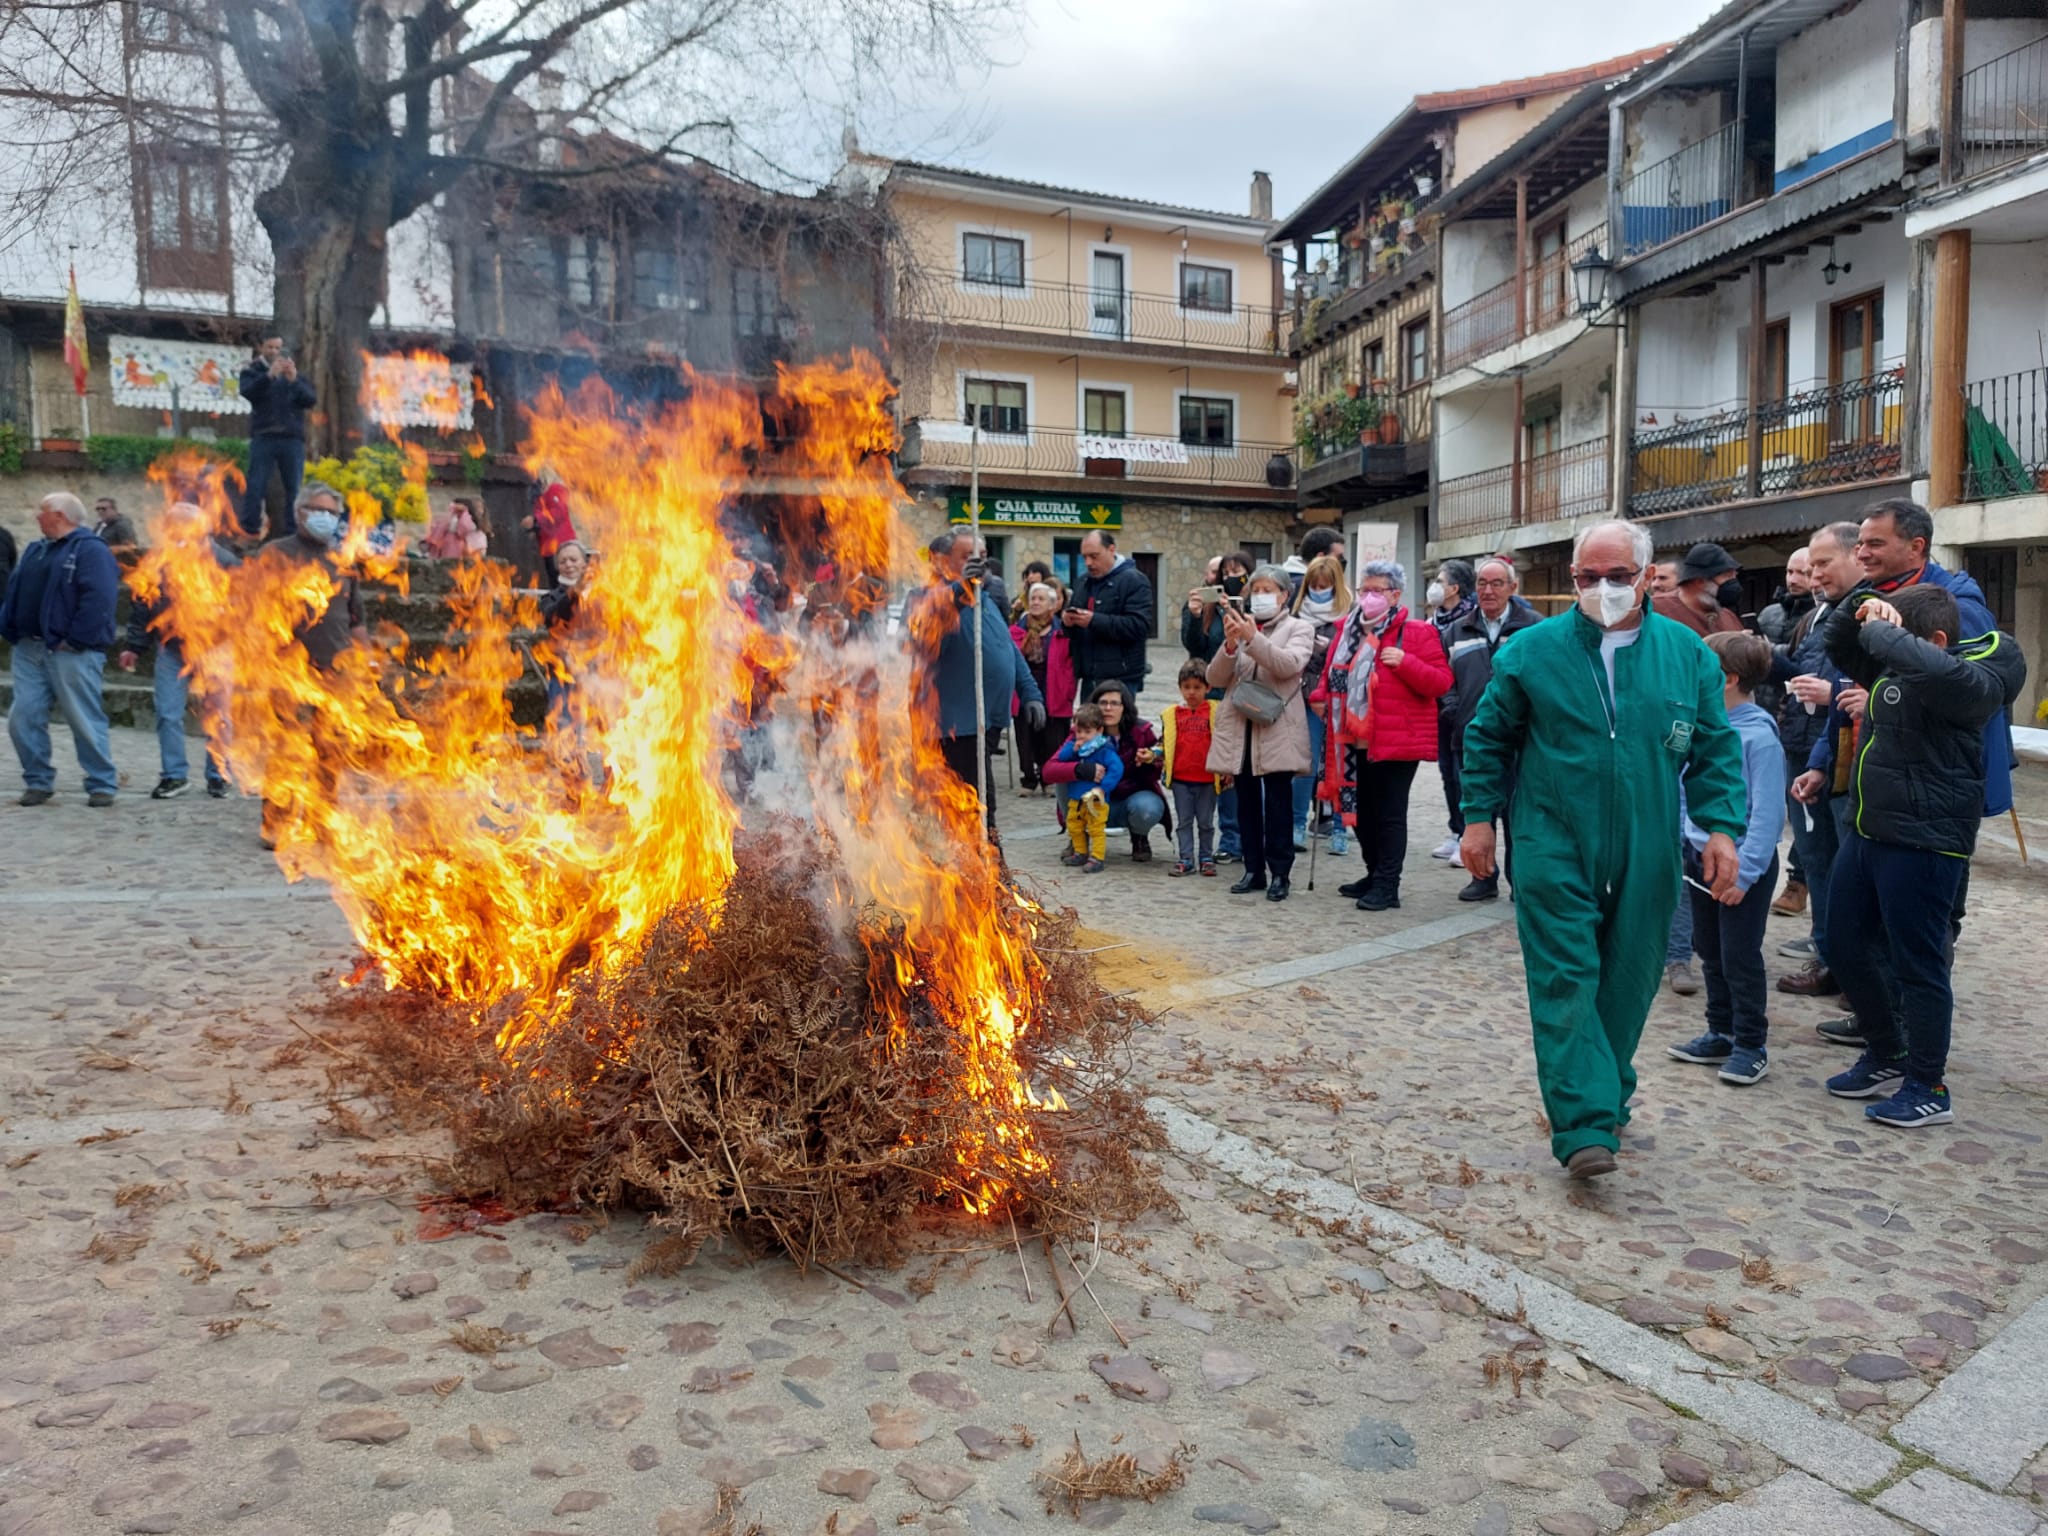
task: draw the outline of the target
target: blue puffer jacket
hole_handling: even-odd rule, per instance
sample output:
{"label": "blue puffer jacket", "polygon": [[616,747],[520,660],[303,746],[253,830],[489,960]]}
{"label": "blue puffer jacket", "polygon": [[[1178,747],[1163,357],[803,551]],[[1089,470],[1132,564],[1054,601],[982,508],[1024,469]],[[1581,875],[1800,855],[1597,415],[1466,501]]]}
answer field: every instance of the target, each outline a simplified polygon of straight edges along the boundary
{"label": "blue puffer jacket", "polygon": [[[42,539],[31,544],[23,554],[0,603],[0,637],[14,644],[26,638],[41,638],[53,647],[61,645],[80,651],[105,651],[115,643],[120,574],[109,545],[81,526],[58,540]],[[16,598],[26,582],[44,562],[52,562],[38,615],[16,613]]]}

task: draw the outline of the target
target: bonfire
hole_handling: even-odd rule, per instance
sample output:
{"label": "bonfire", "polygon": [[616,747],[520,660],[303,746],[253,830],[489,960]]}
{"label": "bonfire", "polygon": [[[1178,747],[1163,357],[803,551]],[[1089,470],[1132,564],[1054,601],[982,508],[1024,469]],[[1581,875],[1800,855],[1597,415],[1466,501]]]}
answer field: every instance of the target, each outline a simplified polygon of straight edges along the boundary
{"label": "bonfire", "polygon": [[[932,1207],[1057,1227],[1135,1213],[1159,1197],[1132,1154],[1148,1133],[1119,1069],[1139,1010],[1099,988],[1073,944],[1073,922],[1020,891],[982,836],[975,796],[944,767],[906,640],[885,634],[880,599],[921,580],[888,457],[895,431],[879,366],[862,359],[784,372],[774,400],[698,378],[687,403],[644,416],[621,408],[596,384],[539,402],[523,451],[574,489],[579,530],[596,555],[572,638],[549,640],[509,568],[489,561],[456,566],[450,633],[433,646],[382,633],[319,669],[292,637],[338,590],[330,572],[261,558],[225,571],[207,554],[203,527],[166,519],[134,579],[163,590],[199,696],[214,701],[207,733],[238,787],[263,799],[285,873],[327,881],[366,958],[343,1015],[368,1081],[400,1116],[450,1128],[456,1191],[521,1207],[645,1208],[665,1233],[647,1262],[675,1265],[726,1233],[809,1262],[890,1258]],[[517,730],[506,694],[530,666],[572,685],[549,731]],[[764,615],[734,586],[763,547],[811,605]],[[404,582],[404,553],[370,554],[374,506],[356,506],[337,561],[376,581]],[[188,463],[166,477],[188,486],[214,482]]]}

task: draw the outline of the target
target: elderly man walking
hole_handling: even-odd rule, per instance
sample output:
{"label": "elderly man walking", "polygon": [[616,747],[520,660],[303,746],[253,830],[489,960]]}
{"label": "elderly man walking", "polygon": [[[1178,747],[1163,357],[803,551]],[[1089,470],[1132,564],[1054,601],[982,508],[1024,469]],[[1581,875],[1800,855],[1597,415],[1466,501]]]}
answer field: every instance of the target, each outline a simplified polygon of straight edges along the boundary
{"label": "elderly man walking", "polygon": [[1733,894],[1746,808],[1740,741],[1726,719],[1720,665],[1688,626],[1643,609],[1655,552],[1648,532],[1632,524],[1606,521],[1580,533],[1571,564],[1579,608],[1532,627],[1495,655],[1492,678],[1465,733],[1463,865],[1476,879],[1496,871],[1494,818],[1506,813],[1516,849],[1517,924],[1524,957],[1538,1071],[1555,1156],[1574,1179],[1611,1173],[1636,1080],[1632,1060],[1662,973],[1664,940],[1681,890],[1678,779],[1685,777],[1688,814],[1708,834],[1702,874],[1719,900]]}
{"label": "elderly man walking", "polygon": [[8,727],[21,764],[26,787],[18,803],[27,807],[52,800],[55,782],[49,724],[53,704],[71,729],[91,807],[112,806],[118,785],[101,689],[107,650],[114,642],[120,579],[113,552],[90,528],[83,503],[69,493],[53,493],[42,498],[36,518],[43,537],[25,550],[0,602],[0,635],[13,645],[14,700]]}

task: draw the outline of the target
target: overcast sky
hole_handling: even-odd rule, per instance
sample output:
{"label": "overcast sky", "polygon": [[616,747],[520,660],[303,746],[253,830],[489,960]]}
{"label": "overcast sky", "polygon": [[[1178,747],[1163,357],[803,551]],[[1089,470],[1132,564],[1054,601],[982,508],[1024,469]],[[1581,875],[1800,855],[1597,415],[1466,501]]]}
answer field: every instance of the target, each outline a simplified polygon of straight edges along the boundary
{"label": "overcast sky", "polygon": [[1244,213],[1253,168],[1273,174],[1276,214],[1289,212],[1415,95],[1562,69],[1678,39],[1718,7],[1720,0],[1233,0],[1020,0],[1029,18],[1023,39],[980,88],[978,121],[904,122],[879,151],[1103,192]]}

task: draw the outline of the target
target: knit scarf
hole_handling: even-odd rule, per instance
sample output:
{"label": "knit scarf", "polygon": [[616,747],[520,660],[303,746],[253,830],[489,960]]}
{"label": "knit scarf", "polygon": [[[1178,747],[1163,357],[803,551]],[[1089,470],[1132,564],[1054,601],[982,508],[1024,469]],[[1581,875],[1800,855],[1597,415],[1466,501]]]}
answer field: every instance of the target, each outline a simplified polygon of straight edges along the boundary
{"label": "knit scarf", "polygon": [[1331,692],[1345,697],[1347,713],[1362,722],[1368,715],[1371,677],[1377,660],[1380,636],[1397,611],[1390,609],[1377,624],[1368,624],[1357,610],[1350,615],[1331,661]]}
{"label": "knit scarf", "polygon": [[1034,615],[1027,612],[1023,622],[1025,633],[1021,648],[1027,662],[1035,666],[1045,664],[1047,639],[1056,615]]}

